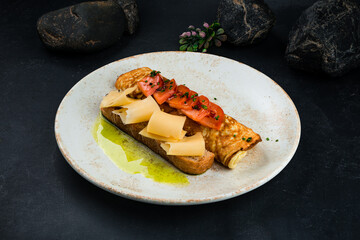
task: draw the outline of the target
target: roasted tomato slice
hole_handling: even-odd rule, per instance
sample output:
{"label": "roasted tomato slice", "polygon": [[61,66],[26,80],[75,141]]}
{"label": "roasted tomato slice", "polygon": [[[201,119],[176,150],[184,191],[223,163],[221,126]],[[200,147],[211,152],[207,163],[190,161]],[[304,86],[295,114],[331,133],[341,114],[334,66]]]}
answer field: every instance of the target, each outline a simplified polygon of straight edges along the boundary
{"label": "roasted tomato slice", "polygon": [[206,97],[202,95],[198,97],[197,96],[194,106],[192,106],[192,109],[181,109],[182,112],[188,117],[195,121],[199,121],[210,114],[209,105],[210,103],[207,97]]}
{"label": "roasted tomato slice", "polygon": [[177,85],[174,79],[170,80],[166,79],[165,81],[164,79],[164,83],[162,87],[157,89],[153,95],[153,96],[159,105],[163,104],[165,101],[175,94],[177,89]]}
{"label": "roasted tomato slice", "polygon": [[224,121],[225,117],[225,115],[221,107],[211,102],[210,102],[209,106],[210,114],[199,121],[200,124],[204,126],[218,130],[220,130],[221,126]]}
{"label": "roasted tomato slice", "polygon": [[197,93],[191,90],[185,86],[183,85],[181,85],[177,87],[177,91],[173,96],[172,98],[168,99],[168,101],[167,101],[169,105],[170,106],[177,109],[187,109],[191,110],[193,105],[195,105],[197,97]]}
{"label": "roasted tomato slice", "polygon": [[158,74],[153,77],[149,76],[145,77],[140,81],[137,84],[140,89],[142,92],[146,97],[152,95],[157,89],[162,87],[163,85],[163,81],[160,74]]}

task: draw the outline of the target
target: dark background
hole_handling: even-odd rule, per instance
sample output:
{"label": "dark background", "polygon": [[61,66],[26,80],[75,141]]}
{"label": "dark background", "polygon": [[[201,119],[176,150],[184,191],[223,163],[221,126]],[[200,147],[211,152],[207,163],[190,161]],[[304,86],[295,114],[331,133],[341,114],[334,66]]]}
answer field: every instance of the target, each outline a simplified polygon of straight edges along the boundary
{"label": "dark background", "polygon": [[281,173],[262,187],[239,197],[216,203],[196,206],[178,207],[152,205],[128,200],[108,193],[86,181],[71,168],[62,156],[56,144],[53,127],[56,110],[63,97],[74,84],[90,72],[108,63],[126,57],[142,53],[178,49],[178,36],[191,24],[199,26],[205,21],[215,20],[218,1],[138,0],[141,22],[141,26],[134,36],[124,36],[120,44],[93,54],[65,54],[48,51],[43,46],[36,33],[36,21],[43,13],[80,2],[60,0],[52,1],[0,1],[0,77],[1,87],[0,108],[1,114],[0,137],[0,239],[202,239],[206,238],[233,239],[359,239],[360,187],[359,155],[360,133],[360,69],[356,70],[340,78],[305,73],[289,69],[284,59],[288,33],[301,12],[315,2],[308,0],[266,0],[276,15],[277,22],[267,39],[258,45],[244,48],[236,47],[226,44],[221,48],[211,49],[210,53],[238,60],[259,70],[273,79],[290,95],[300,114],[302,126],[302,135],[299,147],[293,159]]}

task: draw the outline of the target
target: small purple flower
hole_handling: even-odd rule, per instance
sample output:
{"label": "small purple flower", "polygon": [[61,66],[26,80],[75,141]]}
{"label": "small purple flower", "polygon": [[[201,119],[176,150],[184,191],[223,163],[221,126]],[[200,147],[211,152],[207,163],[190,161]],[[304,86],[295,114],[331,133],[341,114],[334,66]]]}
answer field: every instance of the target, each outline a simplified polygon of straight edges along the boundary
{"label": "small purple flower", "polygon": [[186,37],[186,35],[187,37],[186,32],[184,32],[178,37],[182,38]]}
{"label": "small purple flower", "polygon": [[203,25],[205,28],[209,28],[209,24],[206,22],[205,21]]}
{"label": "small purple flower", "polygon": [[190,32],[186,32],[186,36],[189,37],[191,36],[191,33]]}
{"label": "small purple flower", "polygon": [[198,34],[194,31],[191,31],[192,36],[196,36]]}
{"label": "small purple flower", "polygon": [[196,28],[192,25],[191,25],[187,28],[190,29],[194,29]]}
{"label": "small purple flower", "polygon": [[205,32],[201,31],[200,30],[199,35],[201,38],[205,38],[206,35]]}

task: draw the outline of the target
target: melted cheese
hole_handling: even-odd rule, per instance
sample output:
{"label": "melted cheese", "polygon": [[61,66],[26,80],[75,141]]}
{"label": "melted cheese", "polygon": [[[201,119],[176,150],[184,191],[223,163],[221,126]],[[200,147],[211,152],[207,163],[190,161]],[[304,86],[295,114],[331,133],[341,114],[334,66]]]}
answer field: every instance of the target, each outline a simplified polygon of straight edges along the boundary
{"label": "melted cheese", "polygon": [[147,128],[148,133],[155,134],[164,137],[168,138],[171,137],[177,139],[182,139],[186,133],[183,129],[183,128],[186,118],[185,116],[178,116],[170,114],[161,111],[157,111],[155,112],[154,112],[149,121]]}
{"label": "melted cheese", "polygon": [[[179,139],[171,137],[165,137],[155,134],[149,133],[146,126],[145,128],[144,128],[144,129],[139,132],[139,134],[145,137],[161,141],[166,142],[178,142],[179,140]],[[186,132],[187,131],[183,131],[183,136],[182,134],[181,139],[185,136]]]}
{"label": "melted cheese", "polygon": [[154,112],[158,110],[160,111],[159,105],[156,102],[151,96],[150,96],[145,99],[136,101],[127,105],[124,105],[123,108],[118,110],[114,110],[113,113],[119,115],[121,119],[124,124],[130,124],[148,121]]}
{"label": "melted cheese", "polygon": [[195,136],[188,137],[184,137],[181,141],[177,142],[169,142],[161,143],[161,147],[166,151],[167,155],[171,155],[192,156],[202,156],[205,152],[205,142],[203,137],[201,133],[199,132],[194,135]]}
{"label": "melted cheese", "polygon": [[100,108],[113,107],[117,107],[129,104],[136,101],[135,99],[127,97],[127,95],[133,92],[137,87],[135,86],[136,87],[129,88],[125,90],[120,92],[117,90],[112,91],[107,94],[103,99],[100,105]]}

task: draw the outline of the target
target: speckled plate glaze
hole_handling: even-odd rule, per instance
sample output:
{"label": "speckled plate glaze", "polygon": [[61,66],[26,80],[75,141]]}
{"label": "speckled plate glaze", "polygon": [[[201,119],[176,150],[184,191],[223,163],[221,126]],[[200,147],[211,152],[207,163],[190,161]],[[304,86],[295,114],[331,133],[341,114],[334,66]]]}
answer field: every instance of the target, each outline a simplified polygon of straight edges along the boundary
{"label": "speckled plate glaze", "polygon": [[[208,203],[228,199],[243,194],[264,184],[278,174],[289,162],[293,156],[299,143],[300,135],[300,119],[294,103],[282,88],[267,76],[256,70],[246,65],[233,60],[209,54],[184,52],[157,52],[133,56],[114,62],[102,67],[91,73],[78,82],[65,96],[58,109],[55,121],[55,133],[58,146],[66,160],[79,174],[92,183],[110,192],[130,199],[157,204],[172,205],[188,205]],[[192,89],[211,98],[217,97],[217,102],[226,113],[252,129],[262,136],[263,141],[250,151],[234,170],[230,170],[216,163],[206,173],[196,176],[188,176],[190,184],[182,187],[157,183],[138,174],[132,175],[124,172],[117,168],[98,146],[90,133],[95,120],[99,114],[99,105],[103,96],[113,89],[117,76],[128,71],[144,66],[161,71],[164,76],[175,78],[179,84],[184,83]]]}

